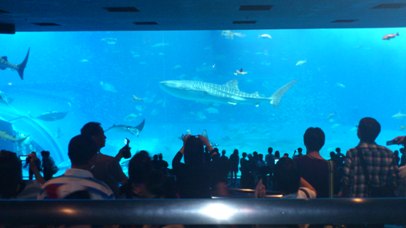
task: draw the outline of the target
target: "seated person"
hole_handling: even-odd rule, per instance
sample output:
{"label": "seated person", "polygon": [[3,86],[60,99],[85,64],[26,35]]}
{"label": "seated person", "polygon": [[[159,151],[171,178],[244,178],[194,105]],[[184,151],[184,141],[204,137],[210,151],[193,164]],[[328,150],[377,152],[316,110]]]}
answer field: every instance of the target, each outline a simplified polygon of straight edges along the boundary
{"label": "seated person", "polygon": [[88,137],[81,135],[77,135],[70,140],[68,150],[68,155],[71,162],[71,168],[66,171],[62,176],[54,178],[48,181],[42,186],[42,190],[37,199],[50,199],[75,198],[75,196],[80,199],[86,198],[95,199],[110,199],[114,198],[112,190],[103,182],[94,178],[90,170],[91,167],[98,151],[97,145]]}
{"label": "seated person", "polygon": [[312,189],[308,187],[300,187],[300,177],[298,169],[295,163],[291,158],[287,158],[283,157],[277,163],[275,167],[274,177],[277,190],[282,192],[284,198],[305,198],[303,199],[312,198],[316,198],[316,192]]}
{"label": "seated person", "polygon": [[23,199],[36,199],[37,194],[40,190],[40,184],[38,181],[38,179],[34,181],[23,181],[22,174],[22,165],[21,161],[14,152],[4,150],[0,150],[0,199],[12,199],[16,198]]}
{"label": "seated person", "polygon": [[143,150],[134,155],[131,159],[129,163],[128,170],[129,177],[127,193],[127,198],[177,198],[177,196],[174,183],[164,171],[158,167],[154,167],[153,163],[147,151]]}

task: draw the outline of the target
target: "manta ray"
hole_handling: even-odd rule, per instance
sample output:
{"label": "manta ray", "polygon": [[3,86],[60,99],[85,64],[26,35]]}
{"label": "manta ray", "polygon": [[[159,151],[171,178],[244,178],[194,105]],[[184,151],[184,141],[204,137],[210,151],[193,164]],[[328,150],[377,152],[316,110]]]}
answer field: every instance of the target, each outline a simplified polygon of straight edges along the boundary
{"label": "manta ray", "polygon": [[143,121],[136,126],[134,126],[119,124],[117,125],[115,124],[107,128],[105,131],[106,132],[113,129],[118,129],[127,131],[134,135],[138,136],[143,129],[145,124],[145,118]]}
{"label": "manta ray", "polygon": [[242,104],[252,104],[257,106],[262,102],[266,101],[275,107],[279,104],[282,97],[296,82],[295,80],[289,82],[284,85],[275,91],[270,97],[262,96],[257,92],[249,93],[241,91],[238,87],[238,81],[232,80],[224,84],[216,84],[202,81],[182,80],[170,80],[166,81],[160,81],[161,88],[166,92],[176,97],[188,100],[191,100],[199,102],[214,103],[224,103],[233,105]]}

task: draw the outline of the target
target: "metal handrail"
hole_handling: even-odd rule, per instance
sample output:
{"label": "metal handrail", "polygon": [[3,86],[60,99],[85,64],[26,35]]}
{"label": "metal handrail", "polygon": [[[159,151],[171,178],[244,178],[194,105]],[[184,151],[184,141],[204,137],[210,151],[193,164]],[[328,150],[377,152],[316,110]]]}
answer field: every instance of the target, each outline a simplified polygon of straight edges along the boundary
{"label": "metal handrail", "polygon": [[359,198],[335,199],[314,199],[310,200],[290,199],[243,199],[152,199],[130,200],[62,200],[29,201],[15,200],[0,200],[0,224],[122,224],[366,224],[406,224],[406,198],[364,199]]}

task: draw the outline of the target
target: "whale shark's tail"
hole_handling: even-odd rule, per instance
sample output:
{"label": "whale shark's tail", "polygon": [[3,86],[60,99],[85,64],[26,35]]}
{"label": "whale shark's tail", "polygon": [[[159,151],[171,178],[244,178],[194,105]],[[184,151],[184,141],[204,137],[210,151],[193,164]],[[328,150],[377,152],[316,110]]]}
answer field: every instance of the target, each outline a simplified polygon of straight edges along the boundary
{"label": "whale shark's tail", "polygon": [[282,97],[297,81],[296,80],[292,80],[275,91],[270,98],[270,104],[274,105],[272,106],[277,106],[279,104]]}
{"label": "whale shark's tail", "polygon": [[26,65],[28,61],[30,50],[31,49],[28,49],[27,53],[23,61],[18,65],[17,66],[17,71],[21,79],[22,81],[24,77],[24,72]]}

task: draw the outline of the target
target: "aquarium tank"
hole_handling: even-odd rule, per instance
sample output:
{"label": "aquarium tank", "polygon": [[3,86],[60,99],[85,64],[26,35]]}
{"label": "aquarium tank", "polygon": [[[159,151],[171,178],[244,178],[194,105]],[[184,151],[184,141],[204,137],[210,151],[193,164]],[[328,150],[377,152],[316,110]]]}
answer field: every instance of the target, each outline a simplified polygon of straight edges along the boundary
{"label": "aquarium tank", "polygon": [[[266,154],[268,146],[292,156],[297,147],[303,147],[303,134],[308,127],[321,127],[326,135],[326,143],[320,152],[324,158],[329,159],[329,152],[340,146],[343,152],[358,144],[357,125],[360,118],[368,116],[376,118],[383,127],[377,141],[380,145],[397,136],[406,134],[405,78],[406,74],[406,45],[404,28],[375,28],[371,29],[329,29],[178,31],[70,32],[22,32],[12,35],[0,35],[2,63],[0,74],[0,142],[3,147],[15,151],[20,155],[25,155],[33,151],[49,150],[62,171],[70,166],[67,154],[67,146],[70,139],[80,133],[81,126],[90,121],[100,122],[106,131],[107,141],[103,153],[114,156],[124,144],[124,138],[129,138],[133,154],[140,150],[146,150],[152,155],[162,153],[169,164],[182,145],[181,134],[206,134],[214,146],[227,151],[228,157],[235,148],[241,152]],[[393,145],[389,149],[396,150],[399,146]],[[127,166],[124,158],[122,165]]]}

